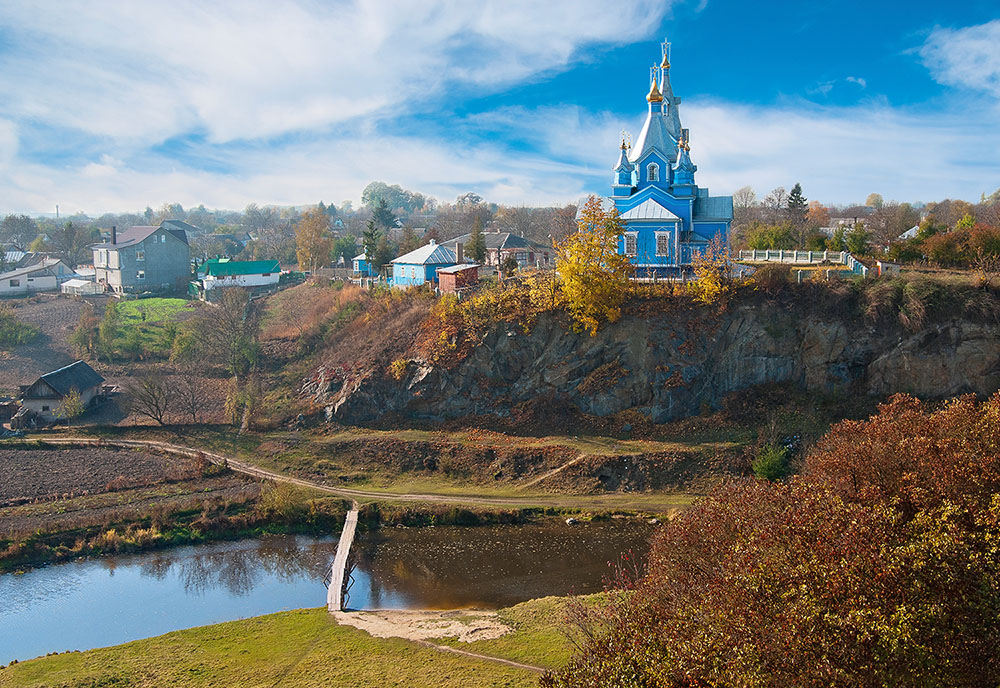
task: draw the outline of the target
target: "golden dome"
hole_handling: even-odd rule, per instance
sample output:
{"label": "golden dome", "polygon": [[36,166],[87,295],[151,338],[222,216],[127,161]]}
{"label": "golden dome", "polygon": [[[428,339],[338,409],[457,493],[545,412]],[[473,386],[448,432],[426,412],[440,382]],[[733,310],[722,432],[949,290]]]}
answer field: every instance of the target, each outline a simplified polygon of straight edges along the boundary
{"label": "golden dome", "polygon": [[669,60],[666,54],[664,54],[663,60],[661,66],[664,69],[669,69],[670,65]]}
{"label": "golden dome", "polygon": [[662,102],[663,98],[657,86],[656,79],[654,76],[651,88],[647,97],[647,102]]}

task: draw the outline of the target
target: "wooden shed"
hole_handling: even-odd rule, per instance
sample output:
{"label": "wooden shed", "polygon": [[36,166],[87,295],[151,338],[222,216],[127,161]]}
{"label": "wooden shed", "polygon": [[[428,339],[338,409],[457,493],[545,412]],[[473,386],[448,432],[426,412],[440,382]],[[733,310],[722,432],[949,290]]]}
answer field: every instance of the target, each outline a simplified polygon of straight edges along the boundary
{"label": "wooden shed", "polygon": [[465,263],[457,265],[438,269],[437,272],[439,290],[443,293],[456,293],[474,287],[478,284],[478,270],[479,266],[476,264]]}

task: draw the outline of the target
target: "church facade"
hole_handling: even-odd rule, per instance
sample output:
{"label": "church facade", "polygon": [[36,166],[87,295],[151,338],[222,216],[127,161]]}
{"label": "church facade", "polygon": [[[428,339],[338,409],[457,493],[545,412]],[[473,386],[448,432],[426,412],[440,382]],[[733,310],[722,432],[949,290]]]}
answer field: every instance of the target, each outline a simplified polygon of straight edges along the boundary
{"label": "church facade", "polygon": [[673,94],[670,79],[670,44],[665,42],[662,46],[662,59],[659,66],[651,69],[647,116],[641,132],[632,145],[623,137],[614,175],[610,200],[623,219],[626,229],[619,241],[618,252],[629,256],[638,276],[677,276],[715,241],[725,247],[733,215],[732,196],[710,196],[708,188],[700,188],[695,181],[696,166],[691,162],[689,130],[682,128],[678,109],[681,99]]}

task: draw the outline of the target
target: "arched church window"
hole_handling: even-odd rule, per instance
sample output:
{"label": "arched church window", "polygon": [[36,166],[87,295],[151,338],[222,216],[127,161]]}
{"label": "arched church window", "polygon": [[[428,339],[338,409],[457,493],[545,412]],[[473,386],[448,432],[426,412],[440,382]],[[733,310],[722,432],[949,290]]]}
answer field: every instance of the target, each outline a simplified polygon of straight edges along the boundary
{"label": "arched church window", "polygon": [[656,163],[650,163],[647,168],[647,181],[653,182],[658,181],[658,172],[659,168]]}

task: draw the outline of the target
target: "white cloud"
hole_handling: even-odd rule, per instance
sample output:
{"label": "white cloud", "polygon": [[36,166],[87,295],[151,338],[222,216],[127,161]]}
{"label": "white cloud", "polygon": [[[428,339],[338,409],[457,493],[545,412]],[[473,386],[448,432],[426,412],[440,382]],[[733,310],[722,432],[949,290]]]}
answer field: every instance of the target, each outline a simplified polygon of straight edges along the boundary
{"label": "white cloud", "polygon": [[2,175],[3,171],[13,160],[18,149],[18,142],[17,129],[13,122],[2,119],[0,119],[0,175]]}
{"label": "white cloud", "polygon": [[564,67],[582,46],[595,43],[623,43],[640,38],[659,25],[670,2],[642,0],[617,6],[610,12],[604,0],[494,0],[473,3],[462,0],[418,3],[411,0],[275,3],[265,0],[218,3],[183,0],[167,3],[122,3],[117,0],[90,0],[86,2],[8,3],[0,5],[0,21],[11,44],[0,56],[0,114],[81,130],[95,135],[157,141],[191,130],[203,130],[214,142],[271,137],[294,131],[330,127],[357,117],[404,114],[412,101],[421,102],[459,83],[490,92],[543,72]]}
{"label": "white cloud", "polygon": [[861,77],[849,76],[845,78],[847,82],[854,83],[860,86],[862,89],[866,88],[867,84],[866,80]]}
{"label": "white cloud", "polygon": [[920,51],[924,64],[939,83],[954,86],[959,86],[989,93],[1000,98],[1000,18],[984,24],[957,29],[937,28],[928,37]]}

